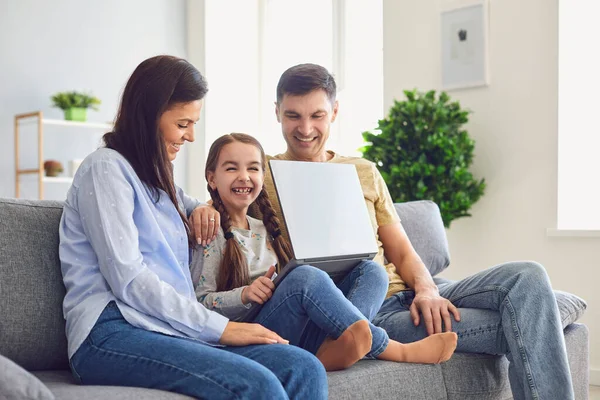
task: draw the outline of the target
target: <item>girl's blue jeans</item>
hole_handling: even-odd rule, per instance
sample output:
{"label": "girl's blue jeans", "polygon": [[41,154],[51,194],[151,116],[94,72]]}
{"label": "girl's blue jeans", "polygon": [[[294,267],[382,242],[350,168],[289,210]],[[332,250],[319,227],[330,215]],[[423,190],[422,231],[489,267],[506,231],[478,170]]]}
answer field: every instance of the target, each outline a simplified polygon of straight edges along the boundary
{"label": "girl's blue jeans", "polygon": [[[386,271],[378,264],[372,261],[363,261],[336,285],[325,272],[311,266],[298,266],[283,279],[274,292],[272,297],[263,307],[255,319],[256,322],[276,332],[291,343],[315,354],[327,336],[337,339],[350,325],[362,319],[373,320],[384,300],[388,286],[388,277]],[[370,324],[372,336],[372,347],[368,356],[376,357],[388,346],[389,339],[385,330]]]}

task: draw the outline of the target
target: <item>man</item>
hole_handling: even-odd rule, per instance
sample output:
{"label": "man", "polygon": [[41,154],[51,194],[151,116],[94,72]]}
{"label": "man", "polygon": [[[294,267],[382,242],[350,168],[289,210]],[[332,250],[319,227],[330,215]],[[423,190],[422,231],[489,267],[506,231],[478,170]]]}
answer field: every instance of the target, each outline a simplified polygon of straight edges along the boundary
{"label": "man", "polygon": [[[282,74],[277,87],[276,116],[281,125],[287,148],[286,152],[272,157],[276,159],[316,162],[350,163],[356,166],[379,247],[379,253],[374,260],[385,266],[383,256],[390,262],[385,267],[390,279],[388,296],[372,323],[386,329],[390,337],[401,342],[413,342],[433,333],[452,330],[459,336],[457,351],[496,354],[505,354],[510,362],[509,375],[513,396],[517,399],[574,399],[559,311],[546,272],[539,264],[531,262],[515,262],[494,267],[457,282],[437,286],[410,242],[393,207],[393,203],[384,181],[373,163],[360,158],[341,156],[325,149],[331,124],[336,120],[339,107],[336,97],[336,85],[333,77],[325,68],[312,64],[302,64],[290,68]],[[272,199],[276,196],[271,175],[267,174],[264,185]],[[277,212],[281,215],[278,202],[274,202]],[[370,319],[374,316],[365,314]]]}

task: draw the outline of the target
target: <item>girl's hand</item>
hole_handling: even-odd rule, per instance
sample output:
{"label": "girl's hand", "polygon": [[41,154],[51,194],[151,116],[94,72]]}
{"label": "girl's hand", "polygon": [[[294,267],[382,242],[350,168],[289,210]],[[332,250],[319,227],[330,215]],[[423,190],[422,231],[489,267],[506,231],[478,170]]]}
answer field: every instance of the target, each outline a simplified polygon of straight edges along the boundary
{"label": "girl's hand", "polygon": [[255,280],[248,286],[243,289],[241,296],[243,305],[252,302],[263,304],[271,298],[274,290],[275,290],[275,286],[271,279],[275,271],[275,267],[271,266],[265,275],[260,277]]}
{"label": "girl's hand", "polygon": [[205,204],[207,205],[201,205],[195,208],[192,212],[190,219],[198,244],[205,246],[215,239],[220,225],[220,213],[211,205]]}
{"label": "girl's hand", "polygon": [[287,344],[290,342],[280,337],[280,336],[276,333],[266,328],[259,324],[251,323],[242,323],[229,321],[219,341],[219,344],[231,346],[243,346],[257,344],[273,344],[278,343],[283,344]]}

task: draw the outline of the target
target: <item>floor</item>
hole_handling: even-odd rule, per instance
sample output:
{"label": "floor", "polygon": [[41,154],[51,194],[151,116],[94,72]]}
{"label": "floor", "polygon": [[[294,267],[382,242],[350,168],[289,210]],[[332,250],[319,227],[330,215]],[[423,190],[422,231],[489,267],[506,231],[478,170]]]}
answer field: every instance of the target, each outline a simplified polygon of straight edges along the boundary
{"label": "floor", "polygon": [[600,386],[590,386],[589,400],[600,400]]}

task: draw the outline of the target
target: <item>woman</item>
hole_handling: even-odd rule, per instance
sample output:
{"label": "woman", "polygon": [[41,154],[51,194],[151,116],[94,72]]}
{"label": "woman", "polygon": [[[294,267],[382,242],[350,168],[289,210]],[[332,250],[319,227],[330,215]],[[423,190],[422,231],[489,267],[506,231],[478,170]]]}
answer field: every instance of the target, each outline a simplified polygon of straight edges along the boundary
{"label": "woman", "polygon": [[199,398],[327,398],[327,384],[325,372],[319,361],[308,352],[286,344],[286,340],[261,325],[233,322],[197,303],[189,271],[189,253],[192,231],[189,220],[199,203],[187,196],[173,184],[172,163],[184,142],[194,140],[194,124],[198,121],[207,86],[201,74],[185,60],[168,56],[157,56],[144,61],[134,71],[124,90],[114,130],[104,136],[106,146],[88,156],[78,170],[68,194],[60,226],[60,255],[63,277],[67,292],[63,304],[69,348],[68,353],[73,374],[80,383],[145,387],[171,391]]}

